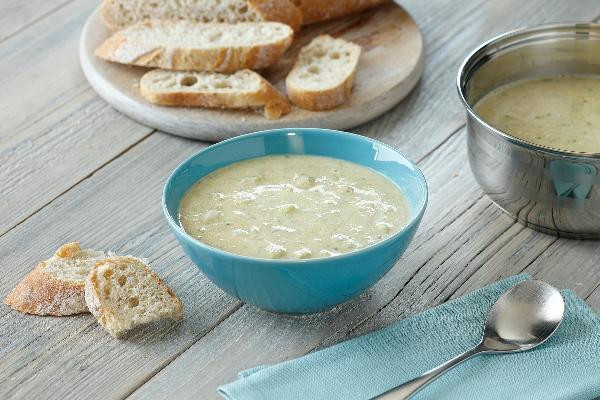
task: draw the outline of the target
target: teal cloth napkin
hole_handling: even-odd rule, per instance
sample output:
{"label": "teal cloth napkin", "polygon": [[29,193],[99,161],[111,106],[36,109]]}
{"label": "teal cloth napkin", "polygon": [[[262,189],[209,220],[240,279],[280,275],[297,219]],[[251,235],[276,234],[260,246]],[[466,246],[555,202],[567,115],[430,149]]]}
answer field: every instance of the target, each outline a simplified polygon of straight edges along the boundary
{"label": "teal cloth napkin", "polygon": [[[220,387],[218,392],[227,400],[260,400],[329,399],[360,400],[369,399],[442,363],[477,344],[481,338],[483,322],[489,309],[499,296],[520,280],[530,279],[525,274],[508,278],[377,331],[278,365],[257,367],[240,373],[238,380]],[[600,398],[600,318],[578,297],[570,291],[562,291],[566,306],[565,317],[557,331],[545,344],[529,352],[501,355],[484,355],[470,360],[455,368],[418,393],[413,399],[501,399],[588,400]]]}

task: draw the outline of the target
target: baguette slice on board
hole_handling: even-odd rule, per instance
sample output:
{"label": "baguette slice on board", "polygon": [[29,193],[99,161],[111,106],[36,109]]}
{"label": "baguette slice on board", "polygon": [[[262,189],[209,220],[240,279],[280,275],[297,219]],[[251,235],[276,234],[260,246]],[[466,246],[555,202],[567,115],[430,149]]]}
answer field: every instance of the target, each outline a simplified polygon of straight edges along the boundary
{"label": "baguette slice on board", "polygon": [[328,35],[321,35],[312,40],[308,45],[301,49],[296,62],[286,79],[287,93],[292,102],[302,108],[315,111],[327,110],[338,106],[346,101],[350,96],[361,51],[361,47],[351,42],[341,39],[336,39]]}
{"label": "baguette slice on board", "polygon": [[273,21],[285,23],[297,31],[302,23],[302,15],[297,7],[289,0],[148,0],[104,0],[101,5],[100,13],[103,23],[110,29],[114,30],[124,28],[138,22],[148,19],[187,20],[198,22],[224,22],[228,23]]}
{"label": "baguette slice on board", "polygon": [[178,320],[183,319],[183,305],[181,301],[147,264],[140,259],[129,256],[107,258],[95,266],[87,277],[85,284],[85,297],[89,310],[97,319],[100,324],[114,337],[121,337],[129,330],[137,326],[167,318]]}
{"label": "baguette slice on board", "polygon": [[381,4],[389,0],[309,0],[293,0],[296,5],[300,10],[302,14],[304,24],[308,24],[322,21],[343,16],[352,13],[362,11]]}
{"label": "baguette slice on board", "polygon": [[187,21],[171,21],[149,20],[116,32],[97,48],[95,52],[96,56],[115,62],[140,66],[177,70],[193,70],[231,72],[246,68],[253,69],[265,68],[275,63],[293,41],[293,31],[289,26],[275,22],[246,22],[234,24],[210,23],[206,24]]}
{"label": "baguette slice on board", "polygon": [[158,70],[153,70],[148,72],[141,78],[140,89],[143,96],[149,101],[157,104],[175,106],[194,106],[212,108],[230,108],[234,109],[247,108],[264,108],[264,113],[267,118],[272,119],[278,118],[291,110],[291,106],[285,97],[257,73],[249,70],[243,70],[230,75],[211,72],[189,72]]}
{"label": "baguette slice on board", "polygon": [[333,33],[335,37],[346,39],[363,46],[351,99],[343,105],[328,112],[313,112],[296,107],[282,118],[270,120],[257,112],[181,107],[159,107],[149,102],[141,95],[139,85],[140,79],[147,71],[141,68],[124,68],[119,64],[108,62],[95,56],[94,52],[111,33],[100,20],[99,8],[92,14],[83,28],[80,43],[80,59],[83,72],[95,91],[112,106],[139,122],[165,132],[190,138],[208,141],[219,141],[247,132],[286,127],[316,127],[343,130],[347,130],[364,123],[388,110],[404,98],[417,83],[424,65],[424,42],[417,24],[401,6],[393,1],[365,11],[318,24],[309,25],[300,30],[292,46],[275,65],[260,71],[261,75],[278,89],[284,92],[285,79],[294,63],[299,50],[316,36],[325,33]]}
{"label": "baguette slice on board", "polygon": [[88,274],[97,262],[105,259],[105,255],[102,251],[82,250],[77,242],[62,245],[50,259],[43,261],[12,290],[5,299],[5,303],[15,310],[29,314],[62,316],[88,312],[85,300],[84,292],[85,280]]}

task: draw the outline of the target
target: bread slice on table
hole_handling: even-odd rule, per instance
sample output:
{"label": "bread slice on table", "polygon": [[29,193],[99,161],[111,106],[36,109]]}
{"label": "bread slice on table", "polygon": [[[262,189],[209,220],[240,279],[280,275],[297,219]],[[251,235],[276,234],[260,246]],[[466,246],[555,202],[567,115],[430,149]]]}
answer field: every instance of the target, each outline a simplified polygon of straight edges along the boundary
{"label": "bread slice on table", "polygon": [[327,35],[321,35],[312,40],[308,45],[301,49],[297,60],[293,68],[287,76],[286,81],[287,94],[293,103],[302,108],[315,111],[331,109],[345,102],[350,96],[361,51],[360,46],[342,39],[337,39]]}
{"label": "bread slice on table", "polygon": [[88,274],[97,262],[105,258],[104,252],[92,250],[82,250],[77,242],[62,245],[50,259],[40,262],[37,267],[24,278],[8,295],[5,300],[6,304],[15,310],[30,314],[62,316],[88,312],[84,292],[85,280]]}
{"label": "bread slice on table", "polygon": [[230,108],[234,109],[251,108],[263,108],[265,116],[270,119],[275,119],[292,110],[287,99],[268,82],[258,74],[249,70],[244,70],[228,75],[212,72],[189,72],[158,70],[153,70],[148,72],[141,78],[140,85],[141,94],[149,101],[158,104],[172,106],[192,106],[214,108]]}
{"label": "bread slice on table", "polygon": [[226,72],[234,72],[245,68],[254,69],[265,68],[275,63],[293,41],[293,31],[289,26],[275,22],[247,22],[235,24],[211,23],[206,24],[187,21],[170,21],[148,20],[116,32],[94,51],[97,56],[112,62],[148,67],[154,67],[173,70],[196,70]]}
{"label": "bread slice on table", "polygon": [[390,0],[386,0],[306,0],[293,0],[296,6],[300,9],[304,24],[308,24],[322,21],[343,16],[351,13],[358,12],[374,7]]}
{"label": "bread slice on table", "polygon": [[287,24],[294,30],[298,30],[302,22],[302,15],[299,9],[289,0],[148,0],[104,0],[101,5],[100,13],[102,21],[110,29],[120,29],[148,19],[187,20],[198,22],[224,22],[229,23],[274,21]]}
{"label": "bread slice on table", "polygon": [[85,298],[88,308],[102,326],[114,337],[122,337],[124,333],[137,326],[167,318],[178,320],[183,319],[183,306],[181,301],[173,292],[143,260],[129,256],[120,256],[108,258],[96,264],[86,279],[85,288]]}

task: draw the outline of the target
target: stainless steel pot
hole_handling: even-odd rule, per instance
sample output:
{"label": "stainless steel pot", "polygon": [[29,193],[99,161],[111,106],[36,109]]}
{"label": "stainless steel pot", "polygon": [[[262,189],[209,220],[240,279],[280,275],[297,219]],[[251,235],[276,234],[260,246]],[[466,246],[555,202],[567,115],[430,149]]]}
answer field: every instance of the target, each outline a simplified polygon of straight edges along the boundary
{"label": "stainless steel pot", "polygon": [[[499,86],[516,80],[563,74],[600,74],[600,24],[570,23],[546,25],[506,33],[487,42],[470,54],[461,66],[457,80],[459,94],[467,111],[468,155],[471,170],[482,189],[500,208],[525,225],[543,232],[574,238],[600,238],[600,153],[578,153],[541,146],[516,138],[489,125],[474,112],[473,105],[486,94]],[[600,136],[600,125],[596,130]]]}

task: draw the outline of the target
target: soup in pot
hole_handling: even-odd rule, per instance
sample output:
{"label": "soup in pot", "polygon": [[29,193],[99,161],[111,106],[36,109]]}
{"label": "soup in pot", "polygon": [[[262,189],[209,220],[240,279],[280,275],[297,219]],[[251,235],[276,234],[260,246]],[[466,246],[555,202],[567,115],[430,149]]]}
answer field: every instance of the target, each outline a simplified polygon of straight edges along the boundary
{"label": "soup in pot", "polygon": [[519,81],[502,86],[489,93],[476,103],[474,109],[481,118],[494,127],[517,138],[543,146],[575,152],[600,153],[600,76],[560,76]]}

